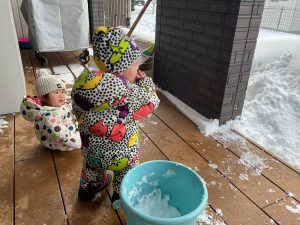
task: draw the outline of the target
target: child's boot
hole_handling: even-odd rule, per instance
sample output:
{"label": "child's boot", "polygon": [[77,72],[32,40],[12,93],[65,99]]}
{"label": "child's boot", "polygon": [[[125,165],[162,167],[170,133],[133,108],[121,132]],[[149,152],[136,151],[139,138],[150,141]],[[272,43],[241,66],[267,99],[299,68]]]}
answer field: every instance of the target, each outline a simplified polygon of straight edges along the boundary
{"label": "child's boot", "polygon": [[84,189],[81,185],[79,189],[78,196],[79,200],[84,201],[90,201],[94,199],[98,193],[107,188],[111,183],[113,179],[113,172],[109,171],[106,171],[106,178],[102,185],[99,187],[89,187],[86,189]]}
{"label": "child's boot", "polygon": [[120,198],[119,193],[118,193],[114,191],[111,199],[112,205],[113,208],[117,210],[117,209],[121,208]]}

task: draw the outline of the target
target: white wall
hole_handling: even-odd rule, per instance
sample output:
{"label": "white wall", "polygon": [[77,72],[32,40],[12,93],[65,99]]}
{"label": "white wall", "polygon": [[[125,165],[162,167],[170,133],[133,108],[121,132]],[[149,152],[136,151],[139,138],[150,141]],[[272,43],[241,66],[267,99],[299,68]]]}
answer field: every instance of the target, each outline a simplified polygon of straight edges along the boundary
{"label": "white wall", "polygon": [[19,112],[19,107],[23,97],[26,93],[25,88],[25,81],[23,68],[19,49],[18,44],[17,37],[11,4],[10,0],[0,0],[0,26],[2,31],[0,37],[1,48],[0,55],[1,80],[0,83],[0,114],[5,114],[15,112]]}

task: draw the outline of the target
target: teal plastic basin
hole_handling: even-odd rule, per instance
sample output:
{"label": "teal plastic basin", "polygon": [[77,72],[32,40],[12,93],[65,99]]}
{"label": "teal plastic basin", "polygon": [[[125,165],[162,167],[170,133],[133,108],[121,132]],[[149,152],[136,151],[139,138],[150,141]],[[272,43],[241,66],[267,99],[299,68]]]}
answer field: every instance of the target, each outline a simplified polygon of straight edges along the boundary
{"label": "teal plastic basin", "polygon": [[[195,225],[198,216],[203,212],[206,207],[208,198],[208,194],[205,182],[203,180],[197,173],[188,167],[176,162],[163,160],[155,160],[153,161],[145,162],[134,168],[126,174],[121,184],[120,195],[121,206],[127,215],[127,225]],[[148,194],[157,189],[161,191],[162,196],[167,195],[170,197],[169,204],[174,207],[180,212],[181,216],[170,218],[165,218],[148,215],[135,207],[139,200],[143,195]]]}

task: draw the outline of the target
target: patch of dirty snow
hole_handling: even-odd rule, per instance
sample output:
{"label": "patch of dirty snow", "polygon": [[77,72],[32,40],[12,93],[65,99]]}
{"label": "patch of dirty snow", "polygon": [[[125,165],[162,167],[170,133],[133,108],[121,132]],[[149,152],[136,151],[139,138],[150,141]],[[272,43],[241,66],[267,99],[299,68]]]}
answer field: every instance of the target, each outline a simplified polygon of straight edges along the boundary
{"label": "patch of dirty snow", "polygon": [[263,169],[268,168],[268,166],[265,159],[257,155],[252,152],[249,151],[242,154],[240,159],[238,161],[239,164],[243,165],[247,168],[252,168],[255,170],[250,174],[254,176],[261,175]]}
{"label": "patch of dirty snow", "polygon": [[223,216],[223,213],[221,209],[217,208],[216,211],[216,212],[219,216]]}
{"label": "patch of dirty snow", "polygon": [[4,128],[5,128],[9,127],[8,126],[7,127],[8,123],[5,119],[4,121],[5,116],[0,116],[0,133],[2,133]]}
{"label": "patch of dirty snow", "polygon": [[215,169],[217,169],[219,167],[215,164],[211,163],[209,163],[209,167]]}
{"label": "patch of dirty snow", "polygon": [[150,120],[147,122],[153,125],[157,125],[157,122],[153,120]]}
{"label": "patch of dirty snow", "polygon": [[300,205],[294,205],[292,206],[286,205],[286,209],[293,213],[298,214],[300,214]]}
{"label": "patch of dirty snow", "polygon": [[197,218],[196,225],[226,225],[223,221],[219,220],[216,218],[214,218],[214,216],[205,210],[201,215]]}
{"label": "patch of dirty snow", "polygon": [[249,176],[246,174],[240,174],[239,177],[240,180],[249,180]]}
{"label": "patch of dirty snow", "polygon": [[273,193],[275,193],[275,190],[270,188],[269,190],[268,188],[268,192]]}
{"label": "patch of dirty snow", "polygon": [[142,144],[146,144],[146,143],[149,139],[150,138],[145,138],[142,143]]}

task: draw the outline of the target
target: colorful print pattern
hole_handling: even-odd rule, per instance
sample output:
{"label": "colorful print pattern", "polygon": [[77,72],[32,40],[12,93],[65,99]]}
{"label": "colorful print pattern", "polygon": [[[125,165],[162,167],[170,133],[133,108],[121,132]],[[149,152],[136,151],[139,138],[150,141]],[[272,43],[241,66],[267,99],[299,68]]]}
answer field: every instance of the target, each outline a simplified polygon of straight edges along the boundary
{"label": "colorful print pattern", "polygon": [[121,73],[126,69],[139,57],[141,53],[140,49],[137,44],[133,41],[126,39],[124,32],[120,29],[108,27],[98,27],[94,33],[93,38],[92,37],[94,56],[95,62],[102,72],[103,71],[113,73]]}
{"label": "colorful print pattern", "polygon": [[73,107],[76,116],[79,121],[79,130],[81,134],[82,144],[82,149],[84,160],[80,185],[84,188],[91,191],[103,185],[101,181],[107,169],[114,171],[115,176],[115,180],[113,184],[114,191],[119,192],[120,183],[124,175],[139,162],[139,138],[137,120],[142,118],[150,114],[157,108],[159,101],[151,78],[144,78],[132,84],[127,81],[123,76],[109,73],[101,74],[101,78],[93,85],[94,89],[88,88],[84,88],[86,83],[96,79],[100,72],[96,71],[84,71],[77,79],[71,93],[73,101]]}

